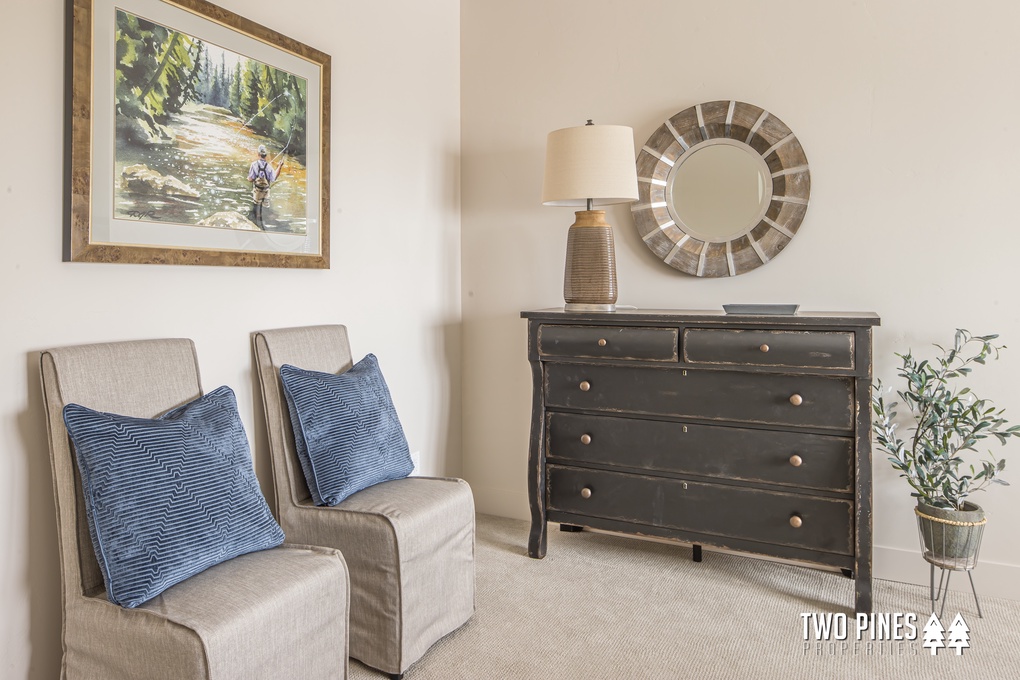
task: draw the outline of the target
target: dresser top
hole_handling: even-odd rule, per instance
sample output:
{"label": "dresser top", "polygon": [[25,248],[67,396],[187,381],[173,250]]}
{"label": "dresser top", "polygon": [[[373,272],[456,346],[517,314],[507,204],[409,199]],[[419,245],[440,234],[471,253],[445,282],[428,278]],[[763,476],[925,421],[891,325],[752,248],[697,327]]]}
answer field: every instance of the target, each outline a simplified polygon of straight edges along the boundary
{"label": "dresser top", "polygon": [[614,312],[566,312],[561,307],[521,312],[522,318],[560,322],[581,322],[598,323],[631,322],[649,323],[654,322],[674,323],[678,322],[697,323],[730,322],[728,323],[793,326],[880,326],[880,317],[872,312],[799,311],[791,315],[755,314],[731,314],[721,310],[646,309],[642,308],[619,308]]}

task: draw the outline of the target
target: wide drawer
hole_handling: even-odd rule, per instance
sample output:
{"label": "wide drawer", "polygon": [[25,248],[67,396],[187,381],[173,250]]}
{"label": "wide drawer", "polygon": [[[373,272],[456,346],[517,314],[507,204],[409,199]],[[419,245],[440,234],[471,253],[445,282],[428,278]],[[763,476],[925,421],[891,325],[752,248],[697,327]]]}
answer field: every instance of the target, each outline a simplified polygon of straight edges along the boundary
{"label": "wide drawer", "polygon": [[545,395],[547,407],[706,419],[820,428],[848,431],[853,429],[855,409],[853,383],[851,378],[807,375],[757,374],[736,372],[636,366],[604,366],[581,364],[559,364],[545,363]]}
{"label": "wide drawer", "polygon": [[674,328],[655,328],[556,325],[542,324],[537,331],[538,353],[544,357],[571,357],[676,362],[678,358],[678,330]]}
{"label": "wide drawer", "polygon": [[852,483],[853,439],[848,437],[784,432],[594,415],[559,413],[548,413],[547,457],[551,463],[608,465],[640,470],[670,472],[850,493]]}
{"label": "wide drawer", "polygon": [[548,508],[579,515],[605,518],[647,525],[848,555],[852,553],[852,505],[851,501],[705,483],[550,465],[548,471]]}
{"label": "wide drawer", "polygon": [[765,366],[839,369],[854,370],[854,334],[850,332],[828,332],[806,331],[712,329],[690,328],[683,332],[683,357],[686,362],[692,364]]}

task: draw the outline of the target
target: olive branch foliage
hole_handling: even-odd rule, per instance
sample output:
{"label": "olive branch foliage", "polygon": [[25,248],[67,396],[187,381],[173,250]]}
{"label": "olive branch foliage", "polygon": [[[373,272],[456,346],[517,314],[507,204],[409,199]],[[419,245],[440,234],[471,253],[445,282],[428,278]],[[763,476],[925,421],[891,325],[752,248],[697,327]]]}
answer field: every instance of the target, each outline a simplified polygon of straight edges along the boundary
{"label": "olive branch foliage", "polygon": [[[875,382],[871,406],[876,417],[874,426],[877,443],[889,456],[888,460],[913,489],[911,495],[930,506],[951,509],[963,509],[964,499],[991,484],[1009,485],[997,476],[1005,468],[1005,459],[997,460],[989,449],[989,459],[977,460],[979,443],[993,437],[1003,446],[1010,437],[1020,436],[1020,425],[1011,427],[1003,416],[1004,410],[998,409],[988,400],[979,398],[967,387],[958,387],[957,382],[970,374],[975,365],[984,365],[989,358],[997,360],[1004,345],[994,345],[997,335],[976,336],[963,329],[957,329],[952,348],[934,344],[941,354],[932,360],[919,360],[910,353],[895,355],[902,360],[897,375],[906,381],[906,388],[896,392],[912,419],[911,432],[901,436],[896,421],[900,402],[886,402],[882,394],[886,391],[880,379]],[[965,456],[977,464],[967,463]]]}

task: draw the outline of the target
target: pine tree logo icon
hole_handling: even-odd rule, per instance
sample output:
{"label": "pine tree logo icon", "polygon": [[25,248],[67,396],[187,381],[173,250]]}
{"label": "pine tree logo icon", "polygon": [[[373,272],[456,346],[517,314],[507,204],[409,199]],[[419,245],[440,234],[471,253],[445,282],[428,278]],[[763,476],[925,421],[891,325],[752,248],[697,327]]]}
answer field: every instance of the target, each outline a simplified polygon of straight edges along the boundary
{"label": "pine tree logo icon", "polygon": [[[937,615],[933,612],[923,629],[924,639],[922,647],[930,649],[933,656],[937,655],[938,649],[946,647],[944,634],[945,630]],[[964,631],[969,631],[964,626]]]}
{"label": "pine tree logo icon", "polygon": [[966,623],[961,614],[958,613],[951,624],[948,631],[949,635],[949,640],[947,646],[956,650],[956,655],[962,655],[963,649],[970,647],[970,643],[969,628]]}

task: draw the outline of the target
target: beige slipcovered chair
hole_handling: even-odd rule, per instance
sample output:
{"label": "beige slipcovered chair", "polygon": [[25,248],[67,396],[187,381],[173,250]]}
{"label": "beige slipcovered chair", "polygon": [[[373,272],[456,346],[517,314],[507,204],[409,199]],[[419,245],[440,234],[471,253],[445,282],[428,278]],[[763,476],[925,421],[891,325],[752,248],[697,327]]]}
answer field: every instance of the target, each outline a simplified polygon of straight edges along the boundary
{"label": "beige slipcovered chair", "polygon": [[76,403],[98,410],[149,419],[202,395],[197,360],[192,341],[179,339],[98,344],[54,349],[41,353],[41,368],[57,513],[63,608],[61,679],[145,680],[346,678],[348,665],[347,626],[349,592],[345,562],[337,550],[319,547],[287,545],[242,555],[209,568],[173,586],[136,608],[123,608],[107,600],[102,572],[93,550],[78,469],[61,412],[66,403]]}
{"label": "beige slipcovered chair", "polygon": [[334,325],[272,330],[254,333],[253,344],[265,408],[274,477],[277,514],[288,540],[340,548],[349,567],[351,584],[350,655],[368,665],[398,677],[439,639],[464,624],[474,613],[474,501],[468,484],[460,479],[414,477],[384,482],[355,493],[334,507],[315,506],[299,462],[279,369],[286,363],[302,369],[338,374],[353,367],[346,326]]}

